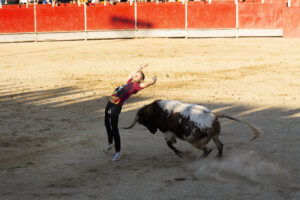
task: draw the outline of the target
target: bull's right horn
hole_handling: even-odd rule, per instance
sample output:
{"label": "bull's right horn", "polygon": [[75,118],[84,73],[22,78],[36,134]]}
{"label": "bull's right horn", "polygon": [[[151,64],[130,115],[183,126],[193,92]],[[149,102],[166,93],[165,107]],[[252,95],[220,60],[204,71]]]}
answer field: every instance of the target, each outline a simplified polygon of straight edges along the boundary
{"label": "bull's right horn", "polygon": [[123,127],[123,129],[130,129],[135,126],[138,121],[138,115],[136,115],[134,120],[131,125],[127,127]]}

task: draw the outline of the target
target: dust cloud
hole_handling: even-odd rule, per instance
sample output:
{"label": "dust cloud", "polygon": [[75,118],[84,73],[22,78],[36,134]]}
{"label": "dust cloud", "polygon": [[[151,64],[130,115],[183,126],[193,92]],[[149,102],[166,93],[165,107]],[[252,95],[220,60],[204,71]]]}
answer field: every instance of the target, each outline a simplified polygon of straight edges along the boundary
{"label": "dust cloud", "polygon": [[265,159],[261,157],[254,151],[251,151],[243,153],[234,153],[220,160],[212,158],[208,159],[202,159],[190,164],[189,169],[193,171],[195,178],[208,178],[215,179],[219,181],[226,181],[230,180],[240,182],[246,182],[250,184],[258,184],[256,183],[265,184],[280,184],[284,182],[287,183],[290,179],[290,175],[288,170],[282,168],[279,164],[270,162]]}

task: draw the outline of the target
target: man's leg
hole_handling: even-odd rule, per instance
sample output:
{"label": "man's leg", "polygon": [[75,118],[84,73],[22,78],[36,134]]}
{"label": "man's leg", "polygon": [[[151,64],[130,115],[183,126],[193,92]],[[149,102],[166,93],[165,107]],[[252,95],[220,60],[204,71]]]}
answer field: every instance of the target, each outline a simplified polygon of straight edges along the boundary
{"label": "man's leg", "polygon": [[111,148],[111,146],[113,142],[113,138],[112,123],[111,111],[111,107],[109,104],[106,106],[105,113],[105,125],[107,133],[108,139],[108,147],[107,145],[106,150],[110,150]]}
{"label": "man's leg", "polygon": [[120,153],[121,148],[121,144],[119,132],[118,125],[118,120],[121,109],[121,107],[119,106],[114,106],[112,110],[112,116],[111,114],[112,128],[113,136],[115,144],[115,153],[112,159],[112,161],[116,161],[120,159],[121,155],[121,151]]}
{"label": "man's leg", "polygon": [[117,107],[112,109],[111,119],[112,131],[113,137],[115,144],[115,150],[116,152],[120,152],[121,148],[120,136],[119,133],[118,124],[118,120],[120,112],[120,111]]}

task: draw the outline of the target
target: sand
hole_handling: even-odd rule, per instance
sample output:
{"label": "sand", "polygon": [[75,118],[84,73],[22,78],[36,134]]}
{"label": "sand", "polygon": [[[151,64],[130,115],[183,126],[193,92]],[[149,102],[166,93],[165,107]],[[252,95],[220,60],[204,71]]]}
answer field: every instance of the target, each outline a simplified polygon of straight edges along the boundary
{"label": "sand", "polygon": [[[0,200],[43,199],[129,199],[133,200],[144,199],[211,199],[233,200],[246,199],[276,199],[293,200],[300,199],[300,135],[300,39],[266,38],[241,38],[239,39],[146,39],[26,43],[14,43],[0,44]],[[214,150],[207,159],[198,158],[202,153],[184,141],[178,141],[175,147],[198,159],[185,158],[180,160],[166,145],[163,136],[160,132],[153,135],[140,125],[128,130],[120,129],[123,156],[121,160],[115,163],[111,162],[113,151],[107,154],[101,152],[107,141],[104,123],[104,110],[108,97],[117,86],[125,83],[130,72],[136,69],[141,63],[149,63],[149,67],[145,69],[146,81],[150,80],[155,74],[158,78],[157,84],[131,97],[124,106],[119,121],[120,127],[130,124],[138,109],[156,99],[172,99],[204,105],[214,111],[224,113],[253,123],[265,133],[263,137],[251,142],[252,132],[247,126],[227,120],[221,120],[222,126],[221,140],[224,144],[224,157],[221,161],[214,159],[218,151],[212,141],[209,145]]]}

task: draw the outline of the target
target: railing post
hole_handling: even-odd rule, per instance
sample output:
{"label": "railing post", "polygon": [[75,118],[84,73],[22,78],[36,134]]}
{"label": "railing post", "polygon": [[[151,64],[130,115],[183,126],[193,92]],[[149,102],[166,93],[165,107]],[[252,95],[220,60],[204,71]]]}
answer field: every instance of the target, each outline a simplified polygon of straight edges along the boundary
{"label": "railing post", "polygon": [[186,40],[188,37],[188,0],[183,1],[185,2],[185,33],[186,31],[185,36]]}
{"label": "railing post", "polygon": [[38,38],[37,37],[37,19],[36,6],[36,2],[34,2],[34,27],[35,37],[35,41],[36,43]]}
{"label": "railing post", "polygon": [[291,7],[291,0],[288,0],[288,7]]}
{"label": "railing post", "polygon": [[211,4],[211,1],[213,0],[209,0],[209,4]]}
{"label": "railing post", "polygon": [[235,0],[236,8],[236,38],[240,37],[238,36],[239,22],[239,5],[238,0]]}
{"label": "railing post", "polygon": [[87,7],[85,2],[84,5],[84,16],[85,30],[85,41],[87,41]]}
{"label": "railing post", "polygon": [[136,38],[137,32],[137,4],[136,0],[134,2],[134,16],[135,20],[134,21],[135,25],[133,26],[135,26],[134,31],[134,38]]}

